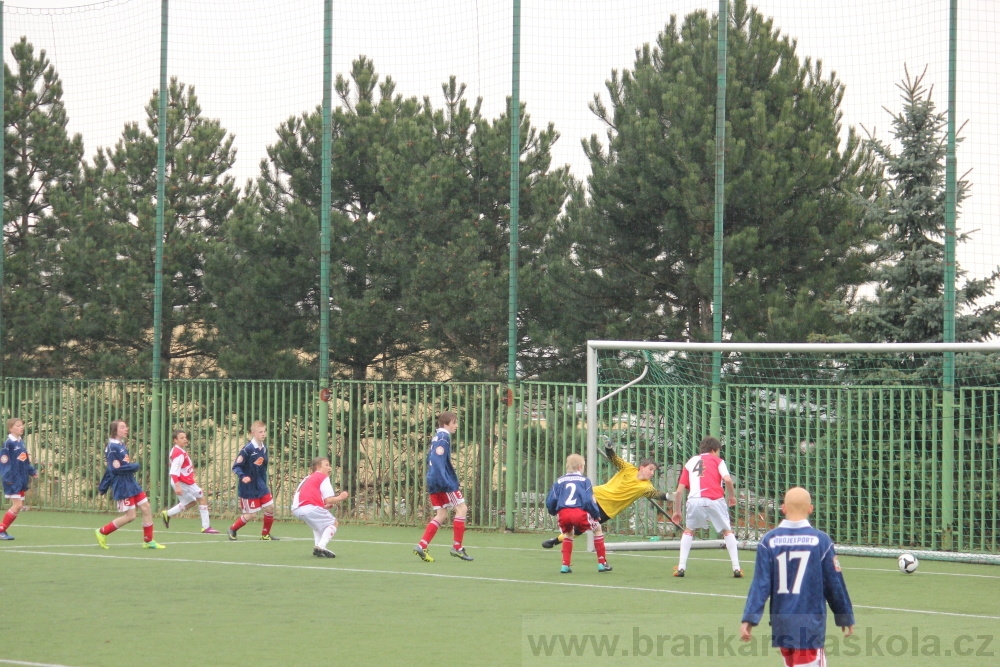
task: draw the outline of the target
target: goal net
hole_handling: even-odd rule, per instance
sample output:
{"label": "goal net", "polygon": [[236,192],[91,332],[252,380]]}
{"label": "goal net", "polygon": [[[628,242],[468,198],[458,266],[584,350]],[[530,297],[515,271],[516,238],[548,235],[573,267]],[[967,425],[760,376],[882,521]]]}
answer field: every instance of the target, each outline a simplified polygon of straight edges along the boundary
{"label": "goal net", "polygon": [[[813,494],[813,524],[831,535],[842,553],[891,556],[906,551],[928,558],[1000,563],[998,508],[1000,492],[997,451],[1000,434],[1000,344],[721,344],[590,341],[588,345],[588,473],[598,484],[612,473],[600,451],[609,443],[626,461],[650,457],[664,465],[657,482],[664,491],[674,491],[679,471],[704,435],[717,435],[737,487],[738,502],[731,515],[738,541],[749,547],[781,520],[780,501],[789,486],[803,486]],[[629,541],[618,548],[668,548],[677,530],[642,499],[608,525],[609,532]]]}

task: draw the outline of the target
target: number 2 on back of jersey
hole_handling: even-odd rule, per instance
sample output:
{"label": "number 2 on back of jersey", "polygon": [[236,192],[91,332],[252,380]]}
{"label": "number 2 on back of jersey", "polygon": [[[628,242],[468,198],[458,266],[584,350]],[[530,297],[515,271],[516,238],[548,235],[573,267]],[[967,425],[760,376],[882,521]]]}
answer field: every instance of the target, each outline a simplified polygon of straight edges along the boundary
{"label": "number 2 on back of jersey", "polygon": [[569,494],[565,502],[566,506],[575,506],[577,501],[576,500],[576,483],[567,483],[566,486],[569,492]]}

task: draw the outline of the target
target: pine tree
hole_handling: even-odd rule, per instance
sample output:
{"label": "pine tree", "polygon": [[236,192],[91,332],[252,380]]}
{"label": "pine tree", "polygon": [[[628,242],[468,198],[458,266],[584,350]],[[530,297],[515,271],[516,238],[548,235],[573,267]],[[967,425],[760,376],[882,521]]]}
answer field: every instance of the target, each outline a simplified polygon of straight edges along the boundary
{"label": "pine tree", "polygon": [[[316,377],[319,315],[321,168],[322,113],[319,109],[283,121],[246,201],[226,227],[227,245],[213,256],[208,276],[219,307],[214,317],[217,328],[228,343],[218,361],[227,374],[240,377]],[[335,87],[341,103],[332,116],[331,295],[330,358],[337,374],[363,379],[376,361],[387,362],[422,350],[420,318],[406,309],[406,273],[412,254],[398,218],[383,214],[383,170],[396,161],[413,159],[406,146],[417,142],[418,100],[395,95],[395,83],[388,77],[381,81],[371,61],[363,57],[354,62],[350,77],[338,76]]]}
{"label": "pine tree", "polygon": [[[680,22],[673,16],[653,46],[638,48],[633,69],[613,73],[607,84],[607,101],[596,96],[591,109],[608,126],[606,143],[593,136],[584,146],[590,161],[589,202],[575,202],[569,211],[564,248],[579,277],[563,265],[557,284],[579,319],[599,338],[712,340],[716,65],[718,19],[698,10]],[[796,341],[831,329],[822,304],[829,299],[847,300],[868,275],[868,244],[879,232],[864,220],[861,202],[873,195],[878,178],[870,156],[853,130],[842,132],[840,105],[845,87],[834,74],[825,74],[820,61],[800,60],[795,43],[743,0],[735,1],[730,19],[726,125],[726,199],[724,223],[723,314],[725,336],[734,340]]]}
{"label": "pine tree", "polygon": [[73,191],[79,183],[83,148],[82,136],[67,133],[68,115],[62,99],[62,82],[43,49],[36,54],[32,45],[23,37],[11,47],[16,72],[4,65],[5,87],[5,152],[4,213],[3,340],[4,374],[11,376],[59,375],[60,370],[53,358],[58,354],[66,324],[66,313],[54,283],[62,269],[58,256],[63,221],[53,209],[53,202]]}
{"label": "pine tree", "polygon": [[[497,378],[506,364],[509,219],[509,120],[506,116],[490,121],[464,99],[464,88],[453,79],[443,85],[444,108],[436,108],[429,98],[401,98],[391,78],[380,79],[371,61],[363,57],[354,62],[350,77],[339,76],[335,85],[340,103],[332,117],[331,304],[330,358],[334,374],[351,377]],[[318,313],[321,115],[318,111],[283,122],[251,194],[227,226],[228,246],[216,255],[209,272],[220,307],[216,314],[220,333],[230,342],[220,353],[220,364],[229,374],[254,377],[315,377]],[[549,222],[556,219],[565,197],[566,169],[548,171],[555,129],[535,131],[522,113],[523,158],[521,211],[522,266],[529,267]],[[523,312],[530,314],[534,301],[526,296]]]}
{"label": "pine tree", "polygon": [[[74,374],[103,377],[149,377],[153,327],[157,158],[159,94],[156,90],[147,106],[145,126],[130,121],[113,149],[99,148],[91,165],[85,169],[81,189],[86,195],[63,203],[63,214],[69,228],[62,259],[65,268],[60,290],[73,321],[63,353],[66,368]],[[235,158],[233,139],[217,120],[204,118],[194,89],[173,78],[168,86],[163,264],[161,367],[163,377],[214,374],[217,343],[207,315],[214,307],[204,286],[205,260],[219,242],[222,226],[237,202],[238,192],[229,173]]]}
{"label": "pine tree", "polygon": [[[510,114],[504,113],[492,120],[480,115],[481,100],[469,106],[454,78],[442,86],[444,109],[434,109],[425,97],[423,115],[430,120],[430,150],[427,162],[412,162],[408,172],[393,172],[386,186],[387,198],[399,218],[408,221],[408,233],[415,241],[411,272],[417,301],[413,308],[426,320],[427,347],[440,353],[443,376],[492,380],[505,378],[508,359],[508,327],[510,252]],[[571,180],[567,167],[551,168],[551,150],[559,136],[552,125],[536,129],[522,104],[520,111],[520,175],[518,247],[518,334],[520,374],[534,375],[548,363],[539,352],[548,331],[541,326],[548,303],[538,276],[542,253],[567,197]]]}

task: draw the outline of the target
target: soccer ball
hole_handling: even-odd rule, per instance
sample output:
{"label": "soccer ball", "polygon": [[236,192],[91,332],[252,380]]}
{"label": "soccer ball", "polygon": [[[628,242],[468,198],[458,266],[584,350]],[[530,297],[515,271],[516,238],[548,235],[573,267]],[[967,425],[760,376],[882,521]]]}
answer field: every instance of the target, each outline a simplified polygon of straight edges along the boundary
{"label": "soccer ball", "polygon": [[902,554],[898,559],[898,567],[900,571],[906,574],[911,574],[917,570],[919,563],[917,558],[911,554]]}

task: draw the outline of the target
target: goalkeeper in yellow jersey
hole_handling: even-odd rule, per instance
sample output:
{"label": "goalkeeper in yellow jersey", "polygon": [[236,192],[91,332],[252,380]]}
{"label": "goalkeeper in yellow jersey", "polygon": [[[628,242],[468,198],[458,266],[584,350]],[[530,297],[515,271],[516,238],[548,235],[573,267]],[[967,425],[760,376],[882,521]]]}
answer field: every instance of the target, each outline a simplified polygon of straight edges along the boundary
{"label": "goalkeeper in yellow jersey", "polygon": [[[612,519],[641,497],[645,497],[655,500],[669,500],[667,494],[657,489],[652,480],[660,466],[650,458],[642,459],[637,467],[629,463],[617,455],[612,447],[608,446],[603,450],[608,459],[617,469],[617,473],[606,483],[593,487],[593,496],[600,510],[600,524]],[[552,548],[561,542],[562,534],[547,540],[542,543],[543,548]]]}

